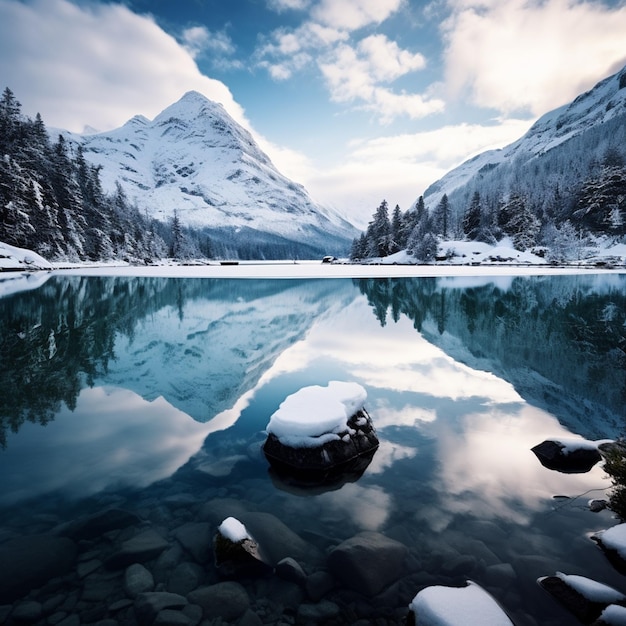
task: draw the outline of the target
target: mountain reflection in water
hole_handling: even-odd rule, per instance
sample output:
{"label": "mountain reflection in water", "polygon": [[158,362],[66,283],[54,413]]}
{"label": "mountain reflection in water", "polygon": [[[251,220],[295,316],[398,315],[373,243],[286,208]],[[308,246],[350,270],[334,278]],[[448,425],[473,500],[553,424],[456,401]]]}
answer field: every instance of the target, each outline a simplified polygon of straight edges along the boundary
{"label": "mountain reflection in water", "polygon": [[[206,512],[226,506],[275,515],[295,533],[306,536],[321,553],[364,530],[380,532],[404,544],[410,550],[409,571],[392,593],[359,602],[394,615],[411,600],[419,585],[463,582],[468,577],[488,586],[519,624],[566,623],[567,615],[536,587],[536,577],[567,569],[619,587],[620,582],[586,534],[614,523],[608,511],[593,515],[583,505],[588,497],[602,497],[608,485],[600,465],[581,475],[549,471],[538,462],[530,448],[547,438],[615,438],[623,432],[626,391],[626,276],[613,274],[587,274],[578,276],[464,278],[269,280],[53,277],[35,289],[0,297],[0,434],[0,473],[3,477],[1,537],[53,532],[63,523],[116,505],[132,511],[170,537],[186,524],[216,523]],[[261,449],[268,418],[284,398],[304,385],[325,384],[330,380],[355,380],[369,392],[366,407],[378,432],[381,445],[362,475],[326,489],[292,491],[274,483]],[[325,598],[346,606],[354,594],[336,586]],[[254,606],[265,587],[251,584],[245,587]],[[111,575],[112,604],[124,590]],[[203,564],[206,577],[214,583],[212,564]],[[555,495],[572,496],[571,500],[552,500]]]}

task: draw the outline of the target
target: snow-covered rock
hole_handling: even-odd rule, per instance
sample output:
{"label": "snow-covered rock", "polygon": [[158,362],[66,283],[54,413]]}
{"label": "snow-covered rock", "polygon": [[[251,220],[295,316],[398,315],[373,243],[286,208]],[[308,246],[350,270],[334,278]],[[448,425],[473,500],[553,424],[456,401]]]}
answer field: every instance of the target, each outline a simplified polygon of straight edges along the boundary
{"label": "snow-covered rock", "polygon": [[548,439],[538,444],[531,449],[544,467],[565,473],[582,473],[587,472],[602,458],[597,446],[605,441],[595,442],[577,438],[565,439],[561,438],[557,440]]}
{"label": "snow-covered rock", "polygon": [[85,158],[96,166],[102,166],[101,177],[104,189],[113,193],[117,180],[130,200],[152,217],[167,222],[176,212],[182,224],[204,230],[214,238],[233,245],[246,240],[260,244],[288,242],[334,254],[345,254],[357,230],[336,212],[314,202],[303,187],[282,175],[256,143],[251,134],[231,118],[221,104],[209,100],[199,93],[191,91],[151,120],[138,114],[117,130],[91,135],[64,134],[69,142],[83,145]]}
{"label": "snow-covered rock", "polygon": [[317,474],[336,469],[347,469],[361,457],[371,457],[379,443],[371,419],[363,407],[367,396],[366,391],[356,383],[331,381],[326,388],[316,385],[303,388],[286,398],[271,418],[267,426],[268,437],[263,446],[264,453],[272,465],[280,470]]}
{"label": "snow-covered rock", "polygon": [[626,523],[622,523],[608,529],[597,532],[590,536],[603,549],[612,565],[622,574],[626,574]]}
{"label": "snow-covered rock", "polygon": [[428,587],[418,592],[409,605],[409,616],[407,620],[407,624],[434,626],[513,626],[513,623],[492,596],[478,585],[470,581],[466,587],[457,587],[434,586]]}
{"label": "snow-covered rock", "polygon": [[262,555],[258,544],[241,521],[233,517],[228,517],[219,525],[214,540],[215,563],[221,576],[228,577],[235,577],[239,575],[254,575],[268,572],[270,567]]}
{"label": "snow-covered rock", "polygon": [[577,575],[567,575],[557,571],[555,576],[543,577],[538,580],[539,585],[550,594],[583,623],[590,623],[597,619],[609,605],[621,605],[626,603],[626,596],[621,592],[609,586],[586,577]]}

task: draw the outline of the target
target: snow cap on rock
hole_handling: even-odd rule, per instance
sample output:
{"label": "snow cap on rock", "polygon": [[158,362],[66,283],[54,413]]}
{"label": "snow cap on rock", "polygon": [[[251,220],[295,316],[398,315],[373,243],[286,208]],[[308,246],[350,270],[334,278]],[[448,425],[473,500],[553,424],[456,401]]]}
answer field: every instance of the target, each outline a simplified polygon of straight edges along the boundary
{"label": "snow cap on rock", "polygon": [[330,381],[327,387],[316,385],[302,388],[284,400],[277,411],[272,415],[266,429],[268,433],[274,434],[277,438],[290,437],[317,437],[329,433],[337,433],[345,431],[347,427],[347,420],[363,407],[367,395],[365,389],[357,383]]}

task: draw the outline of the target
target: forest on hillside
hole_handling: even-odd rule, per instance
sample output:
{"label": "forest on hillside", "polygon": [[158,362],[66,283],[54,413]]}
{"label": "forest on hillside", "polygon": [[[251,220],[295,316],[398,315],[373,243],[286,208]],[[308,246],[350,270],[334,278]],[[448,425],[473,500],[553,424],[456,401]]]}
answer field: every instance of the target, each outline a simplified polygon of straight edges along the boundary
{"label": "forest on hillside", "polygon": [[434,184],[404,213],[397,205],[391,213],[384,199],[374,212],[365,232],[353,241],[351,256],[353,260],[386,256],[405,249],[419,262],[430,262],[435,259],[441,242],[465,240],[494,244],[509,237],[516,249],[522,251],[535,249],[550,261],[560,263],[580,260],[584,250],[600,238],[616,243],[626,240],[626,113],[607,122],[587,129],[555,147],[533,154],[523,151],[510,161],[488,163],[479,169],[468,183],[441,195],[440,199],[429,211],[425,205],[425,197],[442,191]]}
{"label": "forest on hillside", "polygon": [[0,240],[11,245],[32,250],[49,260],[86,261],[103,261],[119,259],[134,263],[143,263],[166,257],[181,259],[212,256],[211,242],[208,237],[184,228],[176,214],[170,223],[164,224],[143,214],[129,201],[120,184],[112,194],[104,193],[100,180],[100,169],[87,162],[80,146],[73,151],[62,135],[52,140],[39,113],[34,120],[22,115],[21,104],[8,86],[0,98]]}

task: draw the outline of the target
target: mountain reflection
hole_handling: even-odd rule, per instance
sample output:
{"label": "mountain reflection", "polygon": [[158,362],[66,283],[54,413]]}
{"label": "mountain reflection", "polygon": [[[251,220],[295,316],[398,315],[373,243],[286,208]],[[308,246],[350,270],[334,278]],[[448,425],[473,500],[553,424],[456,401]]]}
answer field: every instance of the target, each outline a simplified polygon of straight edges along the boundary
{"label": "mountain reflection", "polygon": [[623,407],[626,397],[626,276],[619,274],[592,274],[570,276],[510,277],[505,279],[469,278],[364,279],[356,281],[381,325],[386,326],[389,316],[396,321],[403,315],[412,320],[415,328],[430,342],[461,363],[490,372],[510,382],[524,399],[553,413],[565,424],[585,437],[596,438],[619,435],[624,427]]}
{"label": "mountain reflection", "polygon": [[263,373],[284,349],[302,337],[315,319],[357,295],[348,281],[320,280],[247,280],[53,276],[37,289],[0,297],[0,387],[11,392],[0,394],[0,446],[5,447],[8,430],[16,432],[25,421],[46,424],[66,405],[72,411],[83,388],[95,385],[114,385],[129,389],[149,401],[163,396],[169,403],[202,423],[233,405],[237,399],[254,386]]}

